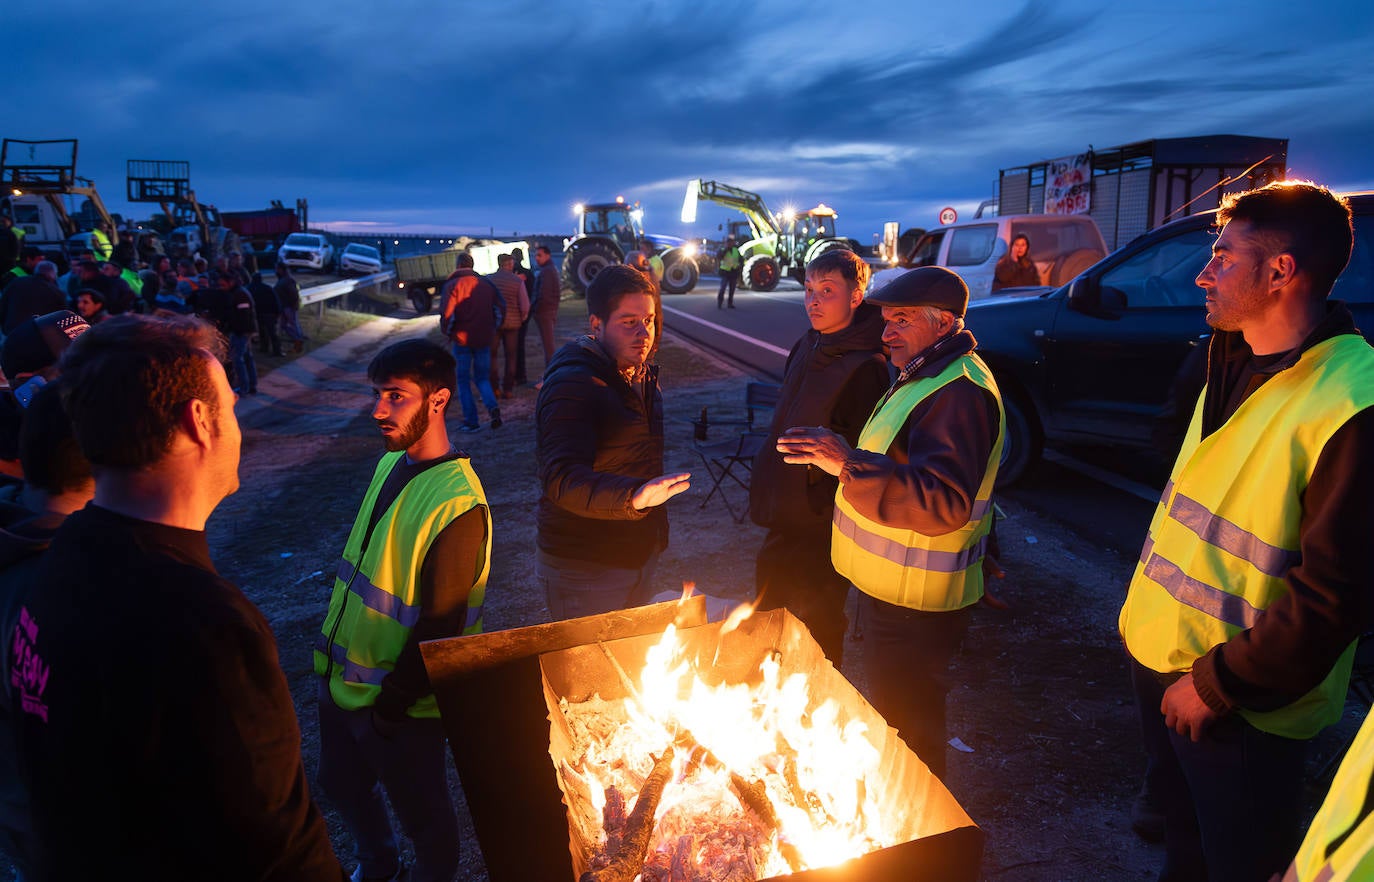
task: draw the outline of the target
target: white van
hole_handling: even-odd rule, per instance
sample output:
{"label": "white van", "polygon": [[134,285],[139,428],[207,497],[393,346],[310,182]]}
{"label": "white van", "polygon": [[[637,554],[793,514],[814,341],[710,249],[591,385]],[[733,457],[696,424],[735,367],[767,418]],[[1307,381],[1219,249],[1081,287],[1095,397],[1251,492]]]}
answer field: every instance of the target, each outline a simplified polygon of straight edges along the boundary
{"label": "white van", "polygon": [[1029,255],[1039,271],[1042,285],[1057,286],[1065,283],[1107,255],[1105,243],[1094,220],[1086,215],[1052,215],[1036,214],[979,218],[929,230],[919,239],[903,265],[875,273],[869,290],[876,290],[911,268],[930,265],[944,266],[958,273],[969,287],[971,300],[985,298],[991,294],[996,264],[1006,253],[1013,237],[1024,234],[1030,241]]}

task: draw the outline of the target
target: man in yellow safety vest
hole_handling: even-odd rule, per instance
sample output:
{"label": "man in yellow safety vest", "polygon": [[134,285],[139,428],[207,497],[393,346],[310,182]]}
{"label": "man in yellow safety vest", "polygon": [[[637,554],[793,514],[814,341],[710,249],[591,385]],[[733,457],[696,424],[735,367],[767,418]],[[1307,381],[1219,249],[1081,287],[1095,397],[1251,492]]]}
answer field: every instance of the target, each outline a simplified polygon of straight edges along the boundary
{"label": "man in yellow safety vest", "polygon": [[1345,202],[1311,183],[1284,182],[1226,198],[1217,218],[1222,230],[1196,283],[1206,292],[1207,321],[1216,331],[1209,344],[1206,385],[1152,522],[1118,624],[1129,655],[1145,746],[1154,768],[1151,788],[1165,819],[1166,859],[1160,879],[1262,880],[1281,870],[1294,853],[1301,825],[1303,771],[1308,741],[1342,714],[1357,636],[1374,622],[1374,546],[1369,537],[1374,491],[1374,352],[1359,333],[1346,306],[1326,299],[1352,252],[1351,214]]}
{"label": "man in yellow safety vest", "polygon": [[989,369],[975,353],[976,341],[962,324],[970,292],[960,276],[939,266],[911,270],[865,298],[881,307],[885,325],[882,338],[900,372],[861,431],[856,449],[829,428],[795,427],[778,437],[777,448],[787,463],[814,465],[839,479],[832,525],[831,557],[835,569],[860,590],[860,615],[865,623],[865,669],[873,705],[938,777],[944,775],[946,668],[962,642],[973,608],[983,596],[983,565],[993,518],[991,495],[1001,455],[1005,425],[1000,396]]}
{"label": "man in yellow safety vest", "polygon": [[[314,668],[320,676],[320,784],[332,799],[354,839],[358,863],[351,882],[409,879],[413,882],[448,882],[459,870],[459,831],[445,776],[445,744],[436,701],[419,649],[420,641],[479,632],[492,543],[491,521],[483,490],[466,454],[451,447],[444,419],[456,385],[454,357],[433,342],[415,339],[392,344],[376,356],[367,369],[375,397],[372,414],[388,452],[381,457],[347,540],[326,617],[315,643]],[[381,795],[383,789],[415,852],[415,863],[408,874],[401,866],[396,840]]]}

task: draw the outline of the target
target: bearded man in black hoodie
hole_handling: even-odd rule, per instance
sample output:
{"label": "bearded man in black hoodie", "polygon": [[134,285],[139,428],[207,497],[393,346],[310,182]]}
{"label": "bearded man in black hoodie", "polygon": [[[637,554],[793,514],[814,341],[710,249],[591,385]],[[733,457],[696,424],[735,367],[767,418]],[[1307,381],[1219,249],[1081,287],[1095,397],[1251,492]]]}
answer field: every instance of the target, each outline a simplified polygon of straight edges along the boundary
{"label": "bearded man in black hoodie", "polygon": [[553,620],[593,615],[646,603],[652,596],[650,585],[658,557],[668,541],[667,500],[689,488],[690,473],[664,474],[663,403],[652,358],[660,332],[659,295],[651,280],[627,265],[603,268],[586,290],[590,332],[559,349],[547,367],[536,405],[537,471],[543,492],[537,510],[537,575],[543,583]]}
{"label": "bearded man in black hoodie", "polygon": [[851,250],[834,250],[820,255],[806,267],[804,305],[812,328],[794,344],[786,362],[784,379],[768,435],[754,463],[750,491],[751,520],[769,530],[756,560],[756,587],[760,610],[785,607],[804,623],[837,670],[841,666],[846,619],[844,608],[850,581],[836,573],[830,560],[831,526],[837,480],[818,468],[787,465],[776,448],[777,437],[793,426],[824,426],[854,445],[875,404],[891,383],[882,345],[883,321],[880,308],[862,303],[871,269]]}

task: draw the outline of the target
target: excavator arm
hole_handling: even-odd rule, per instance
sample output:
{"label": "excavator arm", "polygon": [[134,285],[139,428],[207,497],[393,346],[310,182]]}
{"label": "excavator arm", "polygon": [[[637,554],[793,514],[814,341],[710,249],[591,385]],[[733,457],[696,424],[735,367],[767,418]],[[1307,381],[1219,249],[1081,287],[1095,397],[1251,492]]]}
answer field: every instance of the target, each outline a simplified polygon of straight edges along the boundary
{"label": "excavator arm", "polygon": [[716,203],[739,211],[744,214],[750,225],[753,237],[777,236],[781,230],[762,197],[758,194],[716,181],[693,180],[688,183],[681,217],[682,223],[695,223],[697,201],[702,200]]}

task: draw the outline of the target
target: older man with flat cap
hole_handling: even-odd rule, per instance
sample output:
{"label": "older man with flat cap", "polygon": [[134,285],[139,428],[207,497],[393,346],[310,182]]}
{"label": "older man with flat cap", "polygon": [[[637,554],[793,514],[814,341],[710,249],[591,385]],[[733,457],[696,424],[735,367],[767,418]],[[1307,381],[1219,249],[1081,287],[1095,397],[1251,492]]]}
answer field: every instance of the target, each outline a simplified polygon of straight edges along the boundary
{"label": "older man with flat cap", "polygon": [[865,668],[872,703],[937,777],[944,774],[946,670],[968,627],[971,609],[983,596],[983,561],[992,525],[991,497],[1002,449],[1005,424],[999,392],[989,369],[975,353],[976,341],[963,325],[969,289],[956,273],[934,266],[912,269],[865,299],[881,307],[885,325],[882,338],[899,373],[864,426],[855,449],[828,429],[797,427],[778,437],[777,448],[787,463],[813,465],[839,478],[832,532],[832,563],[859,588],[860,614],[865,624]]}

